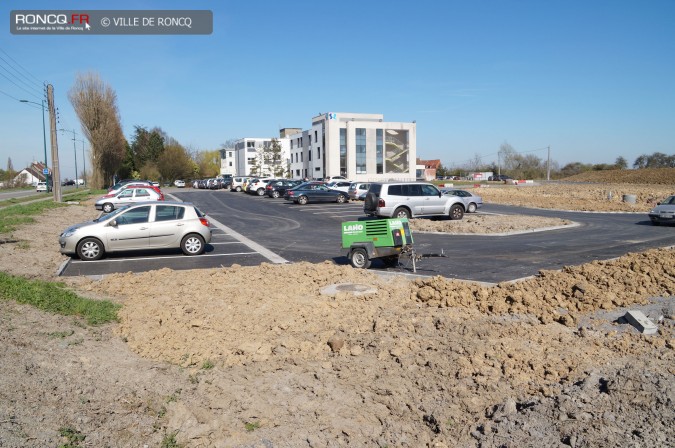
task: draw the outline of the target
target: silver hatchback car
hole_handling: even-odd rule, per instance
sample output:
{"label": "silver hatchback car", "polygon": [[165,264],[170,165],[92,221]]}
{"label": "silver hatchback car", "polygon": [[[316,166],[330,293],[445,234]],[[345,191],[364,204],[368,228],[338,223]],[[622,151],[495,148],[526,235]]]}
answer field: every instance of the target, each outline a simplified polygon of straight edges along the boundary
{"label": "silver hatchback car", "polygon": [[168,201],[139,203],[123,206],[94,220],[70,226],[59,236],[60,252],[67,255],[76,255],[83,261],[99,260],[106,253],[121,251],[168,248],[179,248],[187,255],[198,255],[203,253],[212,236],[208,221],[203,213],[190,203]]}

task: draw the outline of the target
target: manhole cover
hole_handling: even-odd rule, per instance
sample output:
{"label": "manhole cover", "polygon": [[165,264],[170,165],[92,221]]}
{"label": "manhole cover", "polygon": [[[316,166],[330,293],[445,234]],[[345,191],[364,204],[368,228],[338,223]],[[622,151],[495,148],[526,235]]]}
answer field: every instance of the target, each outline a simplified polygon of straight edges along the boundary
{"label": "manhole cover", "polygon": [[351,283],[343,283],[341,284],[335,284],[324,287],[320,292],[322,295],[326,295],[333,296],[340,292],[344,292],[351,293],[355,295],[362,295],[375,293],[377,292],[377,288],[368,285]]}

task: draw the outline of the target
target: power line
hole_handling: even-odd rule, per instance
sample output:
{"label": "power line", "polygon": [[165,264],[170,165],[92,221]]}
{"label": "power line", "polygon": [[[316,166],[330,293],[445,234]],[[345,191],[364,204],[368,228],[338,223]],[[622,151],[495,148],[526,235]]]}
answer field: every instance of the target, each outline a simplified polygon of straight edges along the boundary
{"label": "power line", "polygon": [[21,101],[17,98],[16,98],[13,96],[1,90],[0,89],[0,93],[1,93],[10,98],[17,101]]}
{"label": "power line", "polygon": [[0,47],[0,52],[1,52],[7,56],[10,60],[24,71],[28,76],[32,77],[35,81],[41,88],[44,87],[44,82],[38,79],[27,70],[19,63],[15,60],[1,48]]}
{"label": "power line", "polygon": [[0,71],[0,76],[2,76],[17,87],[19,88],[33,97],[41,101],[43,98],[28,90],[16,83],[12,80],[2,73]]}
{"label": "power line", "polygon": [[[19,72],[13,67],[0,55],[0,61],[4,61],[6,66],[0,63],[0,67],[11,76],[28,88],[31,89],[35,89],[35,84],[24,75]],[[9,70],[11,68],[13,72]],[[31,83],[27,82],[30,81]]]}

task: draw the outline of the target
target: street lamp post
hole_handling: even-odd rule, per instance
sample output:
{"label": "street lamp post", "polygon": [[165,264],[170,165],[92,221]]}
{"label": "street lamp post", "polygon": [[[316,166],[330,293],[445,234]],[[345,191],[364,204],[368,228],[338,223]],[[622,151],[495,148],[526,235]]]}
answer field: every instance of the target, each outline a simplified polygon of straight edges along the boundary
{"label": "street lamp post", "polygon": [[78,176],[77,169],[77,158],[76,145],[76,141],[75,137],[76,133],[75,130],[70,131],[62,128],[63,129],[59,129],[60,131],[67,132],[72,132],[73,134],[73,143],[74,151],[75,171],[75,184],[76,188],[79,188]]}
{"label": "street lamp post", "polygon": [[46,136],[45,117],[44,113],[45,111],[44,100],[41,101],[41,104],[32,101],[26,100],[19,100],[20,102],[33,104],[38,105],[42,108],[43,134],[44,159],[44,161],[46,170],[47,168],[47,172],[45,175],[45,180],[48,189],[49,187],[49,175],[47,158],[46,141]]}

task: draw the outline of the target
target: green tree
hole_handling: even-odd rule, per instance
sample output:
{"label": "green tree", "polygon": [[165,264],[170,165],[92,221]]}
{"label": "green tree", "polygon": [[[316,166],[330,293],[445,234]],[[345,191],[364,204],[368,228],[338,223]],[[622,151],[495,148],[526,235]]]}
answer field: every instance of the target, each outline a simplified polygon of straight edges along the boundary
{"label": "green tree", "polygon": [[669,156],[663,153],[659,152],[655,152],[650,155],[644,154],[640,155],[635,161],[633,165],[634,168],[658,168],[675,167],[675,155],[671,155]]}
{"label": "green tree", "polygon": [[178,144],[172,144],[165,147],[163,152],[159,157],[157,164],[158,171],[162,179],[166,181],[173,181],[177,179],[188,179],[192,177],[194,164],[184,147]]}
{"label": "green tree", "polygon": [[210,151],[202,151],[195,153],[194,160],[199,169],[199,173],[200,177],[216,177],[220,171],[220,150],[212,150]]}
{"label": "green tree", "polygon": [[615,160],[614,166],[618,169],[622,170],[627,169],[628,165],[628,163],[626,159],[624,157],[620,156]]}
{"label": "green tree", "polygon": [[143,127],[135,125],[135,129],[131,144],[131,150],[133,158],[134,169],[139,169],[145,164],[149,162],[155,163],[164,150],[164,143],[165,139],[157,128],[150,131]]}

